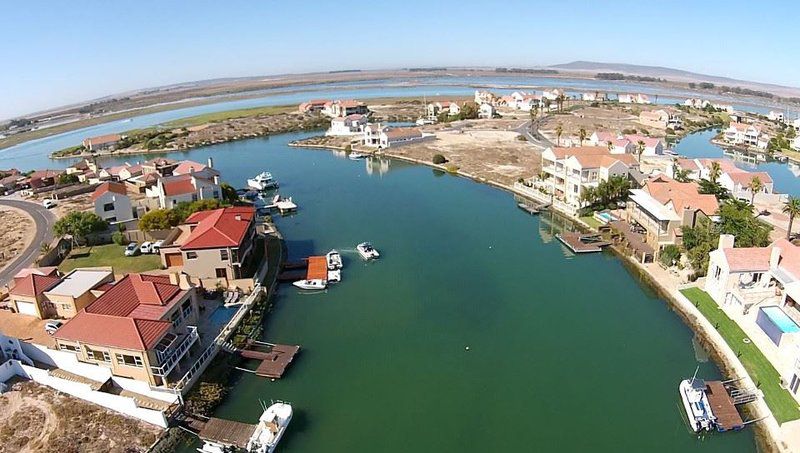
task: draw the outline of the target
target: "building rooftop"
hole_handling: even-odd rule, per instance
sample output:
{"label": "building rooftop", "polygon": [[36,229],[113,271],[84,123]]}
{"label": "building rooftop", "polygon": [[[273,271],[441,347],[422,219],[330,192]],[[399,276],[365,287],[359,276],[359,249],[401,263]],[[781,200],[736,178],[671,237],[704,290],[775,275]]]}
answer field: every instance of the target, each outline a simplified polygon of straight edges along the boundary
{"label": "building rooftop", "polygon": [[106,269],[76,269],[64,276],[60,283],[45,292],[51,294],[78,297],[97,287],[111,277],[113,278],[113,271],[110,268]]}
{"label": "building rooftop", "polygon": [[228,207],[209,211],[202,211],[194,213],[186,220],[185,224],[197,224],[188,237],[181,245],[182,250],[229,247],[237,247],[241,245],[255,215],[255,210],[251,207]]}
{"label": "building rooftop", "polygon": [[54,275],[40,275],[35,273],[31,273],[23,277],[14,279],[14,286],[10,289],[9,294],[28,297],[35,297],[40,295],[57,285],[61,280],[60,278]]}
{"label": "building rooftop", "polygon": [[106,193],[111,192],[120,195],[127,195],[127,191],[126,187],[124,183],[114,182],[104,182],[97,187],[91,196],[91,200],[94,201]]}

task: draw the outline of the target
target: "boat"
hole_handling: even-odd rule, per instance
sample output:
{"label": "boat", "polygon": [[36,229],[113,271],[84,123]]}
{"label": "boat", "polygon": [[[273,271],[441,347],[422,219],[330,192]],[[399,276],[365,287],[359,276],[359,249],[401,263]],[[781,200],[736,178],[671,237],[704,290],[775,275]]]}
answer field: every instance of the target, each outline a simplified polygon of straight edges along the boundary
{"label": "boat", "polygon": [[341,269],[337,269],[333,270],[328,270],[327,275],[327,281],[329,284],[338,283],[341,281]]}
{"label": "boat", "polygon": [[252,178],[247,180],[248,187],[258,190],[264,190],[276,188],[278,187],[278,183],[274,180],[272,175],[268,172],[263,172]]}
{"label": "boat", "polygon": [[679,391],[688,420],[691,429],[695,432],[708,431],[712,429],[714,425],[714,417],[705,392],[706,385],[704,380],[693,378],[683,380],[679,385]]}
{"label": "boat", "polygon": [[349,157],[350,160],[356,160],[363,159],[367,157],[369,157],[365,154],[356,152],[351,152],[348,157]]}
{"label": "boat", "polygon": [[327,268],[330,270],[337,270],[342,268],[343,264],[341,256],[339,252],[334,249],[327,253],[326,256]]}
{"label": "boat", "polygon": [[375,259],[379,258],[380,254],[369,242],[362,242],[364,243],[358,244],[356,248],[358,252],[364,259],[369,260]]}
{"label": "boat", "polygon": [[[233,433],[229,432],[221,434],[217,428],[213,433],[204,433],[202,429],[199,435],[204,443],[197,451],[201,453],[224,453],[232,451],[246,451],[254,453],[273,453],[285,432],[291,420],[293,413],[292,407],[289,403],[277,402],[265,408],[256,425],[251,425],[239,423],[235,426],[241,432]],[[215,419],[218,426],[228,427],[224,424],[236,423]]]}
{"label": "boat", "polygon": [[421,117],[416,120],[416,124],[420,126],[430,125],[435,124],[435,121],[427,118],[426,118]]}
{"label": "boat", "polygon": [[306,279],[293,282],[292,285],[300,289],[309,290],[322,290],[326,288],[327,284],[327,280],[317,279]]}
{"label": "boat", "polygon": [[279,210],[281,214],[285,214],[291,212],[297,211],[297,205],[293,201],[291,197],[288,198],[281,198],[275,203],[275,207]]}

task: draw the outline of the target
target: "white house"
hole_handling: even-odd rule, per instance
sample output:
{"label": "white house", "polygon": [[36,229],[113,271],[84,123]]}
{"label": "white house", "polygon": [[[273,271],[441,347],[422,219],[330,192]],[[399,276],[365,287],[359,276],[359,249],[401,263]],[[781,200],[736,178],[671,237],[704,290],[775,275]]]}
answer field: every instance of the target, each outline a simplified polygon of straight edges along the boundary
{"label": "white house", "polygon": [[124,183],[114,182],[106,182],[99,185],[92,194],[91,199],[94,204],[94,210],[97,215],[104,220],[111,223],[123,222],[135,218],[135,212],[132,208],[131,202]]}
{"label": "white house", "polygon": [[555,89],[549,90],[543,90],[542,94],[542,98],[552,100],[550,101],[555,101],[560,97],[565,95],[564,91],[556,88]]}
{"label": "white house", "polygon": [[774,184],[770,175],[765,172],[750,172],[736,168],[736,171],[724,172],[720,175],[719,183],[734,195],[735,197],[749,200],[753,194],[749,187],[754,178],[758,178],[762,185],[762,189],[758,193],[763,193],[772,194],[774,190]]}
{"label": "white house", "polygon": [[612,154],[632,154],[636,152],[636,146],[626,138],[615,138],[609,142],[612,144],[609,150]]}
{"label": "white house", "polygon": [[221,199],[221,192],[219,178],[219,173],[212,169],[208,168],[197,172],[192,171],[188,174],[178,174],[166,177],[160,177],[155,185],[146,189],[145,193],[148,198],[156,199],[159,207],[163,209],[171,209],[181,202],[190,202],[207,199]]}
{"label": "white house", "polygon": [[429,134],[423,133],[420,129],[412,127],[399,127],[395,128],[382,125],[379,123],[375,124],[369,123],[364,129],[363,141],[365,146],[383,149],[393,146],[400,146],[406,144],[435,138],[433,134]]}
{"label": "white house", "polygon": [[774,111],[770,110],[768,114],[768,119],[772,121],[780,122],[781,123],[785,122],[785,116],[783,112],[778,111]]}
{"label": "white house", "polygon": [[800,150],[800,136],[796,136],[791,143],[792,148],[796,150]]}
{"label": "white house", "polygon": [[636,94],[622,93],[618,95],[618,103],[645,104],[651,104],[648,96],[644,94]]}
{"label": "white house", "polygon": [[701,109],[706,108],[711,103],[707,100],[705,100],[697,98],[690,98],[685,101],[683,105],[689,107]]}
{"label": "white house", "polygon": [[478,116],[479,118],[490,119],[494,117],[496,113],[495,107],[488,103],[480,104]]}
{"label": "white house", "polygon": [[594,92],[585,92],[581,94],[582,100],[588,102],[597,102],[606,100],[606,94],[601,92],[596,91]]}
{"label": "white house", "polygon": [[761,128],[757,125],[734,122],[731,122],[729,126],[724,131],[724,139],[729,143],[735,145],[752,146],[765,149],[769,140],[768,136],[762,133]]}
{"label": "white house", "polygon": [[474,97],[474,102],[479,105],[486,104],[495,105],[497,100],[497,96],[489,91],[481,90],[476,90]]}
{"label": "white house", "polygon": [[591,134],[588,140],[589,144],[593,146],[607,146],[608,143],[618,138],[617,135],[611,132],[596,131]]}
{"label": "white house", "polygon": [[440,101],[438,102],[432,102],[427,105],[427,113],[429,119],[435,120],[440,114],[445,113],[449,116],[454,116],[459,114],[461,110],[460,106],[457,103],[449,101]]}
{"label": "white house", "polygon": [[364,128],[367,124],[367,115],[353,114],[343,117],[336,117],[331,120],[331,126],[326,133],[327,136],[348,136],[357,135],[363,133]]}
{"label": "white house", "polygon": [[657,138],[639,135],[630,134],[623,136],[635,146],[634,152],[637,153],[640,140],[644,145],[643,156],[650,156],[663,155],[664,149],[663,142]]}
{"label": "white house", "polygon": [[321,112],[325,115],[330,117],[347,116],[353,114],[358,114],[367,115],[369,112],[367,105],[361,101],[353,100],[337,100],[326,102]]}

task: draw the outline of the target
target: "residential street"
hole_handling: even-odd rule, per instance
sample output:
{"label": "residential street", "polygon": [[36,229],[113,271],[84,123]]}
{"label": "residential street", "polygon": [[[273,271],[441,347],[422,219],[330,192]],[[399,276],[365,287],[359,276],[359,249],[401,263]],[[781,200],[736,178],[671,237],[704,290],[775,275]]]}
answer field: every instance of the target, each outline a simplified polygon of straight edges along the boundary
{"label": "residential street", "polygon": [[31,265],[39,254],[41,244],[45,242],[49,243],[52,239],[52,227],[56,220],[55,215],[39,204],[31,202],[14,199],[4,198],[0,200],[0,205],[4,205],[14,207],[23,210],[33,218],[36,229],[33,240],[29,246],[5,267],[0,272],[0,286],[7,284],[17,272],[26,267]]}

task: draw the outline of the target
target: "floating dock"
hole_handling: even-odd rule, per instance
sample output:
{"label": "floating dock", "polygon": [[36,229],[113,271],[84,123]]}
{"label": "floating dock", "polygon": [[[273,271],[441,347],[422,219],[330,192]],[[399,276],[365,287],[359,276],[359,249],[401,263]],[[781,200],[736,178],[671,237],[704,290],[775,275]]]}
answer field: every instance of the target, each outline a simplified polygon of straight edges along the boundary
{"label": "floating dock", "polygon": [[706,381],[706,386],[705,393],[715,419],[715,423],[717,430],[722,432],[734,430],[741,430],[746,424],[742,419],[740,414],[736,406],[736,403],[722,381]]}
{"label": "floating dock", "polygon": [[583,253],[592,253],[602,251],[602,247],[609,245],[610,243],[601,239],[600,235],[596,234],[583,234],[572,232],[563,232],[565,233],[556,234],[556,238],[574,253],[578,254]]}
{"label": "floating dock", "polygon": [[202,424],[202,426],[197,434],[201,440],[217,443],[229,447],[233,447],[241,449],[247,449],[248,443],[256,430],[257,425],[248,424],[234,421],[215,418],[210,418]]}
{"label": "floating dock", "polygon": [[311,256],[306,259],[307,263],[306,280],[327,280],[328,274],[327,261],[325,256]]}
{"label": "floating dock", "polygon": [[293,360],[300,349],[300,345],[286,345],[266,343],[253,340],[249,340],[244,348],[239,350],[239,355],[244,358],[258,360],[262,361],[254,372],[257,376],[266,377],[272,379],[276,379],[281,378],[287,368]]}

